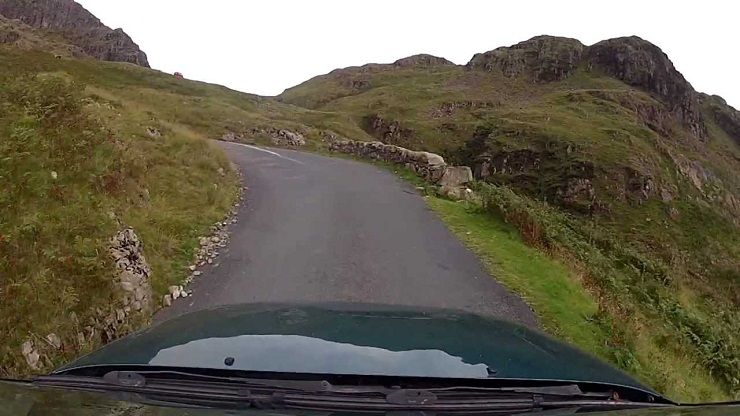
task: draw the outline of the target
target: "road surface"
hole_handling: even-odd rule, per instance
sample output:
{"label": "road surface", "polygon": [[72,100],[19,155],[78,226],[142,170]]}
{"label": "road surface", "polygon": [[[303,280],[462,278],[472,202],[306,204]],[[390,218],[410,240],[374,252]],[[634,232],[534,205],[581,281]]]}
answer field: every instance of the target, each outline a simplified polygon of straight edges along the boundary
{"label": "road surface", "polygon": [[234,143],[218,142],[242,172],[247,190],[238,214],[238,223],[229,226],[230,242],[213,264],[202,268],[203,272],[191,285],[193,296],[178,299],[154,318],[159,321],[187,312],[224,304],[262,302],[357,302],[459,309],[518,322],[534,328],[537,324],[536,318],[528,306],[491,277],[473,253],[466,249],[426,205],[423,199],[414,188],[386,170],[366,163],[289,150],[260,148]]}

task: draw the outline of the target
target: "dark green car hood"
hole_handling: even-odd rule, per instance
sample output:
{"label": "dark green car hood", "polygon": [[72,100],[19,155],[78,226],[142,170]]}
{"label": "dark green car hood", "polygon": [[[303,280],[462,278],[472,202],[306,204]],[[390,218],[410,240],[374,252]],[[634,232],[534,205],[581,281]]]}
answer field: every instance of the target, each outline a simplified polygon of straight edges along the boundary
{"label": "dark green car hood", "polygon": [[[61,373],[82,367],[117,365],[151,365],[173,367],[190,367],[298,373],[459,378],[499,378],[553,380],[604,383],[636,388],[656,394],[626,374],[591,356],[540,333],[515,324],[463,313],[433,310],[415,310],[354,304],[318,306],[254,305],[230,306],[196,312],[178,317],[116,341],[56,371]],[[225,364],[226,356],[235,359],[231,367]]]}

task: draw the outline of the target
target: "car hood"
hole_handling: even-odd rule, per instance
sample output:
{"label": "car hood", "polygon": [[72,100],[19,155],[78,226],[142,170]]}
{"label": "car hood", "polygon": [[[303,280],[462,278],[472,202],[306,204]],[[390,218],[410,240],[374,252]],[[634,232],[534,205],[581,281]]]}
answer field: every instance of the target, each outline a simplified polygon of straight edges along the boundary
{"label": "car hood", "polygon": [[[275,372],[415,377],[531,379],[603,383],[631,387],[658,395],[621,371],[592,356],[541,333],[513,323],[457,312],[362,305],[333,305],[316,306],[274,305],[248,305],[228,306],[195,312],[169,320],[116,341],[55,371],[59,374],[83,367],[118,365],[145,365]],[[234,358],[231,366],[226,365],[227,357]]]}

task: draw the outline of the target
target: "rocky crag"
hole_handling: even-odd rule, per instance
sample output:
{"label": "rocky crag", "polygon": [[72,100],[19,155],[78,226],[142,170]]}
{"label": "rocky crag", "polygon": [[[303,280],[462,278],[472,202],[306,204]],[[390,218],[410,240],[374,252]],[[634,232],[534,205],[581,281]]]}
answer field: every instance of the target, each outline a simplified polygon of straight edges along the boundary
{"label": "rocky crag", "polygon": [[[1,0],[0,5],[0,15],[11,20],[16,20],[34,29],[42,30],[60,36],[72,45],[79,48],[85,55],[101,60],[133,63],[140,66],[149,67],[147,56],[131,38],[121,29],[112,29],[103,24],[99,19],[73,0]],[[6,41],[17,41],[17,36],[8,35]]]}

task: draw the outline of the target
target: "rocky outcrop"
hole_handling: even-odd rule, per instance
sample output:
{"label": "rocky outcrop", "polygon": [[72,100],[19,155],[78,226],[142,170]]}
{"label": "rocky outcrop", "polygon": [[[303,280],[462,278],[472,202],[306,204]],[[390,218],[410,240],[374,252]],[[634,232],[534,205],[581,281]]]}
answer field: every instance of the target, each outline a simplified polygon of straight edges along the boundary
{"label": "rocky outcrop", "polygon": [[444,58],[426,54],[419,54],[400,59],[391,64],[395,67],[404,68],[416,67],[415,68],[442,66],[455,66],[454,63]]}
{"label": "rocky outcrop", "polygon": [[485,179],[495,174],[510,175],[516,175],[539,170],[541,162],[541,157],[539,153],[528,149],[503,152],[503,151],[493,154],[483,154],[478,157],[473,165],[474,172],[476,178]]}
{"label": "rocky outcrop", "polygon": [[675,67],[665,53],[655,45],[636,36],[605,40],[593,45],[586,50],[584,58],[589,68],[600,70],[632,86],[640,88],[654,94],[661,99],[673,116],[698,137],[705,137],[706,133],[699,107],[695,90]]}
{"label": "rocky outcrop", "polygon": [[624,187],[626,197],[630,202],[643,203],[656,194],[656,187],[651,175],[642,173],[632,168],[628,167],[624,169],[624,176],[625,180]]}
{"label": "rocky outcrop", "polygon": [[106,26],[97,18],[73,0],[2,0],[0,4],[0,15],[4,16],[9,19],[16,19],[33,28],[46,30],[60,35],[72,44],[81,48],[85,54],[98,59],[108,61],[128,62],[142,66],[149,67],[147,56],[122,29],[112,29]]}
{"label": "rocky outcrop", "polygon": [[132,228],[128,228],[119,232],[111,239],[109,252],[119,273],[118,280],[122,295],[124,307],[130,307],[130,311],[150,310],[152,305],[152,290],[150,282],[151,270],[144,256],[140,240]]}
{"label": "rocky outcrop", "polygon": [[414,130],[402,126],[400,122],[393,120],[388,120],[377,114],[373,114],[365,117],[362,121],[361,126],[367,133],[386,144],[391,144],[399,146],[409,145],[414,135]]}
{"label": "rocky outcrop", "polygon": [[714,121],[736,144],[740,145],[740,112],[728,104],[722,97],[715,95],[710,96],[705,94],[700,94],[700,102],[710,115]]}
{"label": "rocky outcrop", "polygon": [[[259,137],[260,136],[268,136],[274,146],[302,146],[306,144],[306,138],[302,133],[281,128],[267,127],[269,128],[255,128],[249,129],[246,133],[247,136]],[[240,141],[245,140],[243,136],[231,132],[227,132],[222,135],[221,140],[228,141]]]}
{"label": "rocky outcrop", "polygon": [[441,179],[447,167],[446,163],[442,157],[433,153],[418,151],[414,151],[398,146],[385,144],[381,142],[369,142],[349,140],[337,140],[329,143],[330,150],[354,155],[360,157],[374,160],[378,160],[403,165],[412,170],[425,179],[435,183]]}
{"label": "rocky outcrop", "polygon": [[585,46],[577,40],[563,37],[539,36],[509,47],[501,47],[491,51],[474,55],[467,65],[468,69],[479,69],[487,71],[499,71],[509,78],[522,75],[532,76],[535,81],[546,82],[561,80],[569,76],[579,66]]}
{"label": "rocky outcrop", "polygon": [[302,146],[306,144],[306,139],[302,134],[283,129],[279,129],[272,132],[272,144],[280,146]]}
{"label": "rocky outcrop", "polygon": [[[667,113],[685,127],[695,136],[702,138],[706,137],[706,131],[699,105],[697,93],[664,53],[657,46],[636,36],[609,39],[585,48],[578,40],[567,38],[547,36],[539,36],[509,47],[503,47],[474,56],[466,67],[474,70],[499,71],[508,77],[529,76],[536,82],[547,82],[563,80],[572,74],[579,67],[603,72],[628,84],[646,91],[658,98],[666,108]],[[652,106],[636,110],[646,110],[645,118],[652,119],[663,131],[666,124],[663,115]]]}

